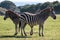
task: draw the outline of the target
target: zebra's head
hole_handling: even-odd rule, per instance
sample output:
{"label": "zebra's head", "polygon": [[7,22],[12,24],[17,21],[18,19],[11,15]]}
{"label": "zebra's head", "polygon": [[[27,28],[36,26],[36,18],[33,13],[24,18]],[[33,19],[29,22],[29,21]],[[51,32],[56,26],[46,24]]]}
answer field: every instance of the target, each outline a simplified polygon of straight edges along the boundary
{"label": "zebra's head", "polygon": [[50,14],[49,14],[53,19],[57,19],[56,18],[55,12],[53,7],[49,7],[50,11]]}
{"label": "zebra's head", "polygon": [[6,11],[4,18],[5,21],[8,17],[9,19],[9,14],[8,13],[10,12]]}

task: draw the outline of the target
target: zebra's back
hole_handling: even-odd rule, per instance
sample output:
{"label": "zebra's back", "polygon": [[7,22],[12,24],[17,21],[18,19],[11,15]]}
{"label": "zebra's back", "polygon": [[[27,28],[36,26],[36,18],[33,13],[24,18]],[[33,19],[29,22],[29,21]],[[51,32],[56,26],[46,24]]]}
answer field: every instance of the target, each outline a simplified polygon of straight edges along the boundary
{"label": "zebra's back", "polygon": [[25,19],[23,21],[30,25],[34,25],[33,26],[38,24],[41,23],[40,15],[39,17],[38,14],[32,14],[28,12],[25,12],[21,14],[22,18],[23,19]]}

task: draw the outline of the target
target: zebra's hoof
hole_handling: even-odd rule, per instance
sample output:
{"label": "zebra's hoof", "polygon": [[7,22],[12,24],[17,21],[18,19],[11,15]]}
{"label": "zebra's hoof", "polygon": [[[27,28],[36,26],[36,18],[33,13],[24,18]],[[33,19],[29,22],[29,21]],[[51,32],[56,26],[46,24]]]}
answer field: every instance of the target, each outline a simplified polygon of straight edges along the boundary
{"label": "zebra's hoof", "polygon": [[18,34],[16,33],[13,35],[16,36]]}
{"label": "zebra's hoof", "polygon": [[25,36],[27,36],[26,34]]}
{"label": "zebra's hoof", "polygon": [[23,36],[23,34],[20,35]]}
{"label": "zebra's hoof", "polygon": [[38,35],[41,36],[41,34]]}
{"label": "zebra's hoof", "polygon": [[41,36],[40,34],[39,36]]}
{"label": "zebra's hoof", "polygon": [[33,33],[30,33],[30,35],[33,35]]}
{"label": "zebra's hoof", "polygon": [[44,37],[44,35],[41,36]]}
{"label": "zebra's hoof", "polygon": [[31,33],[30,35],[32,35]]}
{"label": "zebra's hoof", "polygon": [[27,36],[26,33],[25,36]]}

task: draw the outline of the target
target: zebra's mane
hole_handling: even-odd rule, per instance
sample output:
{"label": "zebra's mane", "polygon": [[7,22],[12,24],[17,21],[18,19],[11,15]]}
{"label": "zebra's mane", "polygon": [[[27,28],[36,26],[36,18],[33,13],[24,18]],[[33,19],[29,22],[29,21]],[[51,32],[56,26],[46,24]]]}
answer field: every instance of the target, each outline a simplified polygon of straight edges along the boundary
{"label": "zebra's mane", "polygon": [[27,12],[23,12],[26,14],[33,15],[37,15],[32,13]]}
{"label": "zebra's mane", "polygon": [[50,11],[50,8],[46,8],[42,10],[39,12]]}
{"label": "zebra's mane", "polygon": [[6,10],[6,14],[8,12],[8,14],[14,15],[18,17],[21,16],[17,13],[12,12],[14,11],[9,10],[7,11]]}
{"label": "zebra's mane", "polygon": [[42,10],[38,9],[36,13],[40,14],[41,13],[45,12],[50,11],[50,9],[52,8],[48,7]]}

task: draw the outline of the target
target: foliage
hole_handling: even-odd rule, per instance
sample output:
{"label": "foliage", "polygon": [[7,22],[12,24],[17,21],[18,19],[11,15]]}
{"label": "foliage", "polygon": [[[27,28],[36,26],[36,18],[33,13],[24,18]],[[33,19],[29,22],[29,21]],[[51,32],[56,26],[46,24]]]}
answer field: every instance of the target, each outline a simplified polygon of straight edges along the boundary
{"label": "foliage", "polygon": [[56,1],[52,2],[51,2],[39,3],[35,5],[31,4],[33,5],[26,5],[28,6],[25,5],[21,7],[20,5],[19,8],[20,9],[22,9],[19,11],[23,12],[27,12],[25,11],[29,12],[34,13],[39,9],[41,10],[47,7],[48,6],[53,6],[57,14],[60,13],[60,8],[59,10],[60,6],[60,2]]}
{"label": "foliage", "polygon": [[[9,9],[15,12],[20,12],[20,8],[19,10],[14,3],[10,1],[4,1],[0,3],[0,7],[4,8]],[[3,12],[2,14],[4,14]]]}
{"label": "foliage", "polygon": [[[12,2],[8,1],[4,1],[0,3],[0,7],[7,8],[5,9],[10,9],[15,8],[17,6]],[[11,8],[11,7],[12,7],[13,8]]]}
{"label": "foliage", "polygon": [[[22,12],[26,12],[35,13],[39,8],[41,10],[47,7],[48,6],[53,6],[55,10],[56,14],[60,14],[60,8],[59,10],[60,6],[60,2],[57,1],[51,2],[39,3],[35,5],[35,4],[30,5],[28,4],[27,4],[23,6],[19,6],[17,7],[13,2],[9,1],[4,1],[0,3],[0,7],[3,7],[4,8],[13,10],[15,12],[20,13],[20,10]],[[2,12],[1,14],[3,14]]]}

